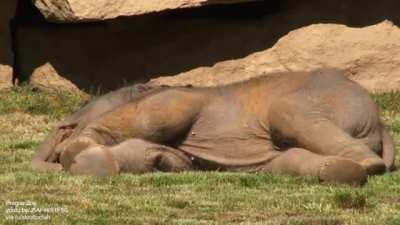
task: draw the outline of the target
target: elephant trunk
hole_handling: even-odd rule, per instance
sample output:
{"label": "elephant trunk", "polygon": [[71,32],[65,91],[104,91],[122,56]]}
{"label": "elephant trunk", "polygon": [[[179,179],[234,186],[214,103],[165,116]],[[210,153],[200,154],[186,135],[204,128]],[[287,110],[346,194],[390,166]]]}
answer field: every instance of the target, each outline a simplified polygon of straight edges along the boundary
{"label": "elephant trunk", "polygon": [[394,144],[393,139],[386,129],[382,129],[382,158],[386,166],[386,167],[389,171],[393,171],[395,168],[395,148]]}

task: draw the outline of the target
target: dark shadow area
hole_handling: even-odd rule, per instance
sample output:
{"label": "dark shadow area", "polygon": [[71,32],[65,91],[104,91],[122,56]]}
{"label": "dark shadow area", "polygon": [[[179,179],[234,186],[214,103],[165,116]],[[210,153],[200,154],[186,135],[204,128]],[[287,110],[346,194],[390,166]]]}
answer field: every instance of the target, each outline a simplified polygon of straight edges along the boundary
{"label": "dark shadow area", "polygon": [[12,37],[10,29],[11,24],[11,20],[15,15],[16,2],[13,0],[2,0],[0,3],[0,81],[2,87],[5,83],[8,87],[11,77],[13,76],[12,67],[14,64],[14,58],[12,46]]}
{"label": "dark shadow area", "polygon": [[[18,61],[19,57],[17,54],[18,53],[18,49],[17,46],[18,46],[17,42],[18,40],[14,38],[12,38],[11,41],[11,46],[13,54],[13,63],[12,61],[13,67],[13,81],[12,79],[13,84],[16,84],[18,79],[19,79],[20,70],[19,65],[20,65]],[[16,37],[16,29],[17,23],[15,19],[16,18],[14,18],[10,20],[9,28],[11,35],[11,37]]]}
{"label": "dark shadow area", "polygon": [[47,22],[44,18],[31,2],[21,0],[17,0],[16,12],[14,18],[10,22],[10,28],[12,39],[12,43],[11,43],[14,55],[13,76],[13,80],[14,84],[18,77],[20,79],[25,77],[20,77],[21,73],[21,65],[19,61],[20,57],[20,49],[18,48],[19,44],[19,38],[17,38],[17,28],[22,24],[27,26],[31,24],[44,24]]}
{"label": "dark shadow area", "polygon": [[126,18],[120,18],[105,22],[82,24],[51,24],[46,22],[35,7],[28,1],[20,0],[19,3],[26,6],[19,6],[13,27],[14,33],[17,70],[21,79],[27,79],[34,69],[49,61],[60,74],[84,89],[92,89],[100,86],[102,90],[111,90],[131,82],[145,82],[154,77],[173,75],[203,66],[210,66],[221,61],[240,58],[271,47],[277,40],[293,29],[316,23],[337,23],[359,27],[372,25],[387,19],[398,25],[400,24],[400,1],[394,0],[370,1],[347,1],[343,0],[327,1],[305,0],[306,1],[282,0],[263,1],[230,5],[214,5],[191,9],[183,9]]}
{"label": "dark shadow area", "polygon": [[[202,7],[198,8],[186,9],[178,9],[157,13],[158,15],[163,16],[170,18],[176,17],[174,18],[185,19],[183,18],[192,19],[197,18],[208,19],[233,20],[253,19],[262,17],[269,14],[279,12],[280,2],[279,0],[275,0],[263,1],[259,0],[257,1],[249,2],[233,4],[206,5]],[[212,3],[210,0],[207,2]]]}

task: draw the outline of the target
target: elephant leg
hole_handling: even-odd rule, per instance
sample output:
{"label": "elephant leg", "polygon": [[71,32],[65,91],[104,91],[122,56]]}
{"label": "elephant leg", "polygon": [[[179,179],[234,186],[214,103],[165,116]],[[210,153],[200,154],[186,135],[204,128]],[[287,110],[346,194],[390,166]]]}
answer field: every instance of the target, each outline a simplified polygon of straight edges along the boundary
{"label": "elephant leg", "polygon": [[272,108],[269,118],[271,129],[283,138],[289,138],[295,140],[297,146],[300,146],[312,152],[322,155],[337,156],[353,160],[364,167],[369,175],[382,173],[386,171],[386,167],[382,159],[365,144],[360,140],[352,137],[347,133],[341,129],[328,119],[323,117],[319,113],[311,112],[308,114],[304,112],[299,107],[297,108],[284,103],[280,104],[276,104],[276,108]]}
{"label": "elephant leg", "polygon": [[73,137],[58,146],[60,154],[60,162],[64,168],[68,170],[76,156],[85,149],[91,146],[99,145],[112,146],[120,143],[131,138],[138,138],[150,141],[156,143],[165,143],[174,140],[186,132],[195,119],[202,106],[203,99],[201,95],[170,89],[126,104],[110,112],[105,114],[96,120],[90,123],[83,129]]}
{"label": "elephant leg", "polygon": [[69,169],[63,168],[69,170],[72,174],[77,175],[88,175],[107,176],[119,174],[120,170],[118,163],[113,156],[110,151],[109,147],[101,145],[96,145],[98,146],[93,146],[86,149],[78,153],[71,161],[71,165],[67,168]]}
{"label": "elephant leg", "polygon": [[263,171],[280,174],[284,174],[300,176],[309,176],[318,177],[319,180],[323,182],[334,183],[340,183],[356,185],[363,185],[367,180],[367,175],[365,169],[357,163],[351,160],[342,157],[332,156],[324,156],[316,154],[305,149],[297,148],[291,148],[281,154],[266,164],[262,169]]}
{"label": "elephant leg", "polygon": [[140,173],[155,171],[172,172],[178,172],[191,169],[192,167],[192,162],[185,154],[180,151],[173,148],[153,143],[139,139],[129,139],[115,146],[109,147],[100,145],[88,148],[77,155],[74,159],[70,169],[71,173],[77,175],[95,175],[104,176],[118,174],[119,172]]}
{"label": "elephant leg", "polygon": [[56,151],[59,155],[59,160],[61,165],[63,166],[64,170],[69,170],[76,156],[85,150],[90,148],[91,149],[95,147],[97,147],[102,148],[100,147],[104,146],[96,142],[96,140],[91,138],[92,137],[84,136],[80,136],[70,141],[62,143],[61,145],[57,146]]}
{"label": "elephant leg", "polygon": [[154,143],[140,139],[129,139],[118,145],[111,148],[110,150],[114,157],[118,162],[122,172],[139,173],[157,170],[165,172],[177,172],[192,169],[192,162],[186,154],[179,150],[167,146]]}

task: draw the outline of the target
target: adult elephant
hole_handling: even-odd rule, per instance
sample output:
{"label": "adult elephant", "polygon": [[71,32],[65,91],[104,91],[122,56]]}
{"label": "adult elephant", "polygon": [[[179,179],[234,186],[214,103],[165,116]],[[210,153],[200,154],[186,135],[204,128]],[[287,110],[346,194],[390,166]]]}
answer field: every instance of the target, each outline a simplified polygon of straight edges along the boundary
{"label": "adult elephant", "polygon": [[[68,170],[73,174],[102,175],[110,175],[122,172],[142,173],[156,170],[167,171],[179,171],[191,169],[213,169],[235,171],[265,172],[317,177],[322,181],[337,183],[364,184],[368,175],[380,174],[393,169],[395,152],[393,142],[380,119],[378,108],[366,90],[336,70],[319,70],[313,72],[279,73],[225,86],[209,88],[175,87],[140,88],[134,92],[134,87],[123,89],[105,96],[83,108],[58,126],[39,148],[33,159],[34,167],[40,169]],[[127,92],[131,94],[119,94]]]}

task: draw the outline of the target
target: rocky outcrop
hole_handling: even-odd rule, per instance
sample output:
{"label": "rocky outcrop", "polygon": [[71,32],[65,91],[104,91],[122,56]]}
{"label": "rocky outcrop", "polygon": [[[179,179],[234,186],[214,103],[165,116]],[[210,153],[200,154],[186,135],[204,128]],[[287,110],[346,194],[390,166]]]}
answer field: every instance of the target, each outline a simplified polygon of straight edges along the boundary
{"label": "rocky outcrop", "polygon": [[202,67],[174,76],[153,79],[150,83],[154,84],[181,85],[212,86],[231,83],[270,73],[284,71],[308,71],[320,68],[333,68],[344,70],[349,77],[368,89],[374,91],[400,90],[400,28],[387,21],[375,25],[362,28],[352,28],[344,25],[330,24],[316,24],[292,31],[281,39],[270,49],[252,54],[242,59],[220,62],[211,67]]}
{"label": "rocky outcrop", "polygon": [[30,25],[17,27],[16,35],[20,74],[28,78],[35,69],[48,62],[62,75],[80,88],[87,90],[100,89],[104,91],[113,90],[125,85],[138,82],[146,82],[155,75],[160,74],[173,75],[199,67],[232,58],[241,58],[253,52],[268,48],[274,40],[270,40],[269,29],[260,29],[260,25],[257,21],[258,17],[245,20],[231,20],[208,17],[202,18],[195,17],[183,18],[167,15],[149,15],[110,21],[101,23],[58,25]]}
{"label": "rocky outcrop", "polygon": [[[19,80],[27,80],[34,70],[48,62],[62,75],[82,89],[109,91],[131,83],[146,82],[152,78],[175,75],[201,67],[210,67],[219,62],[243,58],[257,52],[265,51],[270,48],[281,38],[291,31],[312,24],[325,23],[344,24],[351,27],[365,27],[389,19],[400,26],[400,15],[398,11],[400,0],[381,0],[378,5],[372,0],[299,1],[295,0],[281,0],[277,1],[254,1],[242,4],[213,5],[202,7],[166,11],[138,16],[126,17],[94,23],[68,24],[48,24],[42,18],[35,20],[27,16],[30,14],[42,16],[33,5],[31,12],[19,10],[18,25],[15,30],[15,50],[17,54]],[[19,3],[28,3],[31,1],[19,1]]]}
{"label": "rocky outcrop", "polygon": [[12,76],[13,71],[12,67],[11,67],[7,65],[0,65],[0,90],[2,89],[9,88],[13,86],[12,80],[13,78],[13,74]]}
{"label": "rocky outcrop", "polygon": [[30,79],[30,84],[33,88],[46,91],[53,92],[67,92],[75,94],[78,94],[82,96],[87,96],[87,94],[76,87],[73,83],[59,75],[55,68],[49,63],[47,63],[37,68],[33,73]]}
{"label": "rocky outcrop", "polygon": [[35,4],[46,18],[51,21],[62,22],[72,22],[97,21],[115,18],[121,16],[128,16],[137,15],[174,9],[199,7],[200,6],[214,4],[231,4],[241,2],[255,1],[253,0],[86,0],[82,1],[70,0],[34,0]]}
{"label": "rocky outcrop", "polygon": [[3,88],[12,86],[13,69],[12,67],[14,63],[13,56],[11,40],[10,22],[15,12],[16,4],[17,4],[15,0],[1,0],[0,3],[0,89]]}

